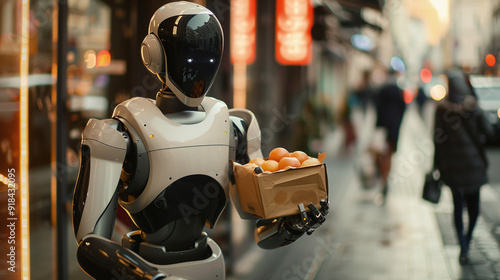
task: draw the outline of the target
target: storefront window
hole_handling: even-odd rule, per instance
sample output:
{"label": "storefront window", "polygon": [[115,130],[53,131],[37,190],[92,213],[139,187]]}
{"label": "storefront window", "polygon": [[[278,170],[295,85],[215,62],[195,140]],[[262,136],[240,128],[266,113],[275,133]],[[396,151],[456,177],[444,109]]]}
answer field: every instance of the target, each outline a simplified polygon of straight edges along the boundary
{"label": "storefront window", "polygon": [[[51,185],[51,126],[53,119],[53,106],[51,97],[54,81],[52,77],[53,65],[53,44],[52,40],[53,26],[53,0],[25,1],[8,0],[0,2],[0,128],[0,206],[0,243],[5,245],[0,246],[0,279],[46,279],[51,277],[51,263],[43,263],[36,261],[41,259],[52,260]],[[36,270],[37,274],[31,274],[31,270]]]}
{"label": "storefront window", "polygon": [[[54,37],[58,27],[54,18],[57,14],[57,3],[50,0],[21,1],[17,0],[0,0],[0,124],[0,206],[0,244],[6,244],[0,247],[0,279],[50,279],[54,277],[55,259],[55,247],[59,243],[54,238],[56,230],[54,212],[55,176],[67,176],[66,205],[71,204],[71,196],[79,167],[78,148],[81,130],[90,117],[104,118],[109,113],[107,92],[111,55],[109,51],[111,15],[109,6],[99,1],[68,1],[68,51],[67,56],[68,70],[67,91],[68,97],[67,116],[56,116],[56,98],[57,42]],[[68,210],[65,226],[68,233],[68,248],[64,248],[70,256],[67,269],[72,278],[85,279],[76,261],[76,243],[72,237],[71,214]],[[66,150],[67,159],[65,164],[57,163],[54,156],[57,143],[55,132],[61,118],[68,119],[68,146]]]}

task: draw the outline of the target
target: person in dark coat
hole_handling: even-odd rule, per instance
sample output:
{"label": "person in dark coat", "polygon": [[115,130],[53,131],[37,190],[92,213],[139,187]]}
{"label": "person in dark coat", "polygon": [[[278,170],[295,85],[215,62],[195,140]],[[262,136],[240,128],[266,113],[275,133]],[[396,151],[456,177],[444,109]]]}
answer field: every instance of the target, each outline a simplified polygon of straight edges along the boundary
{"label": "person in dark coat", "polygon": [[[487,173],[488,163],[483,144],[487,137],[493,137],[493,128],[484,116],[483,111],[477,106],[477,98],[466,74],[461,69],[454,69],[447,72],[448,84],[448,96],[437,104],[435,119],[435,131],[434,136],[435,150],[434,165],[439,171],[443,182],[450,188],[453,195],[455,228],[461,249],[459,260],[460,264],[467,264],[469,247],[475,225],[479,216],[480,190],[481,186],[488,182]],[[469,219],[468,231],[464,233],[463,216],[463,209],[466,205]]]}
{"label": "person in dark coat", "polygon": [[376,123],[376,128],[383,128],[386,134],[386,139],[385,139],[387,146],[384,151],[379,153],[376,155],[378,168],[382,179],[382,194],[384,202],[388,191],[388,177],[391,167],[392,157],[397,149],[400,128],[406,108],[406,104],[404,101],[402,89],[397,85],[398,72],[391,72],[387,82],[380,88],[377,94],[375,102],[377,118]]}

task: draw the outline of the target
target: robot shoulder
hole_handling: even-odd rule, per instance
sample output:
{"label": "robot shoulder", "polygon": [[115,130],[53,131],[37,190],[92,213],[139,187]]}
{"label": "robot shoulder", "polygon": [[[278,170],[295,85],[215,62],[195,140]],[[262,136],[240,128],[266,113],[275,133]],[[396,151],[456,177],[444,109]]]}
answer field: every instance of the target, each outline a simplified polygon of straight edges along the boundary
{"label": "robot shoulder", "polygon": [[241,140],[246,141],[248,155],[250,159],[255,158],[262,158],[261,145],[261,132],[259,124],[254,114],[250,110],[244,109],[230,109],[229,113],[233,122],[236,120],[241,121],[245,124],[238,127],[242,127],[245,129],[246,139]]}
{"label": "robot shoulder", "polygon": [[211,97],[205,97],[201,104],[202,108],[203,106],[204,111],[210,111],[214,110],[221,111],[221,110],[225,112],[229,115],[228,110],[229,110],[226,104],[222,101],[218,99]]}
{"label": "robot shoulder", "polygon": [[117,120],[111,119],[102,120],[94,119],[90,119],[87,124],[82,134],[82,143],[84,144],[90,141],[96,141],[110,147],[122,150],[126,150],[127,145],[123,133],[117,130],[119,123]]}
{"label": "robot shoulder", "polygon": [[164,115],[156,105],[154,100],[146,98],[139,97],[135,97],[121,103],[116,106],[112,115],[112,117],[119,120],[126,125],[127,128],[136,130],[142,139],[147,138],[148,132],[151,127],[153,120],[162,119],[164,118]]}
{"label": "robot shoulder", "polygon": [[118,104],[115,108],[113,114],[112,113],[113,118],[117,117],[121,117],[127,119],[134,119],[138,115],[144,114],[144,112],[155,115],[162,113],[156,105],[155,106],[155,101],[151,99],[139,97],[135,97]]}

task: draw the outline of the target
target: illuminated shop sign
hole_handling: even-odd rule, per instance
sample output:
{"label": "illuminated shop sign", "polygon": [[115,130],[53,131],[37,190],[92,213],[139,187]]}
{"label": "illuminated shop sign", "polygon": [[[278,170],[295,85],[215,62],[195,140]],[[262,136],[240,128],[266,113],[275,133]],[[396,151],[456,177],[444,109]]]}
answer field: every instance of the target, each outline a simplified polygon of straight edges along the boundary
{"label": "illuminated shop sign", "polygon": [[255,56],[256,19],[256,0],[231,0],[230,36],[231,56],[231,60],[233,64],[249,64],[253,63]]}
{"label": "illuminated shop sign", "polygon": [[276,9],[276,60],[280,63],[286,65],[304,65],[310,62],[312,54],[312,38],[310,32],[313,22],[313,8],[310,0],[277,0]]}

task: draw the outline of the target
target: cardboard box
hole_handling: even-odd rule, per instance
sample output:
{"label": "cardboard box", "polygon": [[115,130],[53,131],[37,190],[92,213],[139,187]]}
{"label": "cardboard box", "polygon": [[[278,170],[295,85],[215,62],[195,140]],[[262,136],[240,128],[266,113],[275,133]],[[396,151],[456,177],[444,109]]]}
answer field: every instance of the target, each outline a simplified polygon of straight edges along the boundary
{"label": "cardboard box", "polygon": [[320,207],[320,200],[324,200],[328,198],[328,182],[327,178],[326,165],[323,163],[319,165],[289,169],[272,173],[265,173],[259,174],[251,173],[241,165],[237,163],[233,163],[234,180],[231,186],[237,190],[242,210],[253,215],[261,218],[270,219],[299,214],[298,205],[302,202],[308,211],[307,205],[311,202],[319,209]]}

